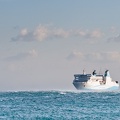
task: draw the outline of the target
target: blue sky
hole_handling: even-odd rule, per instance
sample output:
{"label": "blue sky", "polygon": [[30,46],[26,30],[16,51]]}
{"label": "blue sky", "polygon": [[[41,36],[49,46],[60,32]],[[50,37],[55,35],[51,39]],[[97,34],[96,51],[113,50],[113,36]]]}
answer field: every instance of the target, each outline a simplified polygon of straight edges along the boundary
{"label": "blue sky", "polygon": [[1,84],[0,91],[17,90],[51,90],[55,89],[70,90],[76,90],[72,84],[73,76],[76,73],[81,73],[84,68],[87,73],[91,73],[95,68],[99,72],[100,70],[103,74],[106,69],[109,69],[112,77],[115,80],[119,80],[120,60],[120,19],[119,13],[120,11],[120,0],[107,0],[103,1],[99,0],[59,0],[61,1],[54,0],[48,1],[50,0],[0,0],[0,46],[0,82]]}

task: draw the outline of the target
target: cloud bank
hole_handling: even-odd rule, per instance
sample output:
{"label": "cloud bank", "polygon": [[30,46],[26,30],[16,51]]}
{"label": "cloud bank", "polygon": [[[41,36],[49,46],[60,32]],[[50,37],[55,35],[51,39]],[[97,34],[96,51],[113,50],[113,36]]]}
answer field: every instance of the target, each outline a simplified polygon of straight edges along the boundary
{"label": "cloud bank", "polygon": [[18,53],[18,54],[7,57],[3,60],[8,61],[14,61],[23,60],[30,57],[30,58],[33,57],[37,57],[38,55],[37,51],[34,49],[31,50],[27,52]]}
{"label": "cloud bank", "polygon": [[89,53],[75,52],[76,51],[72,52],[68,55],[67,59],[70,60],[76,59],[76,58],[80,60],[89,61],[94,61],[109,62],[113,62],[111,61],[116,62],[120,62],[120,52],[114,51],[116,52],[106,52],[96,53],[98,52],[94,53]]}
{"label": "cloud bank", "polygon": [[120,34],[117,34],[116,36],[108,38],[108,42],[120,42]]}
{"label": "cloud bank", "polygon": [[34,29],[35,30],[30,31],[26,28],[21,29],[17,36],[12,38],[12,41],[28,41],[26,42],[33,41],[39,41],[41,42],[45,40],[55,39],[66,38],[75,37],[79,37],[87,39],[97,39],[102,37],[103,35],[103,33],[99,30],[87,31],[89,30],[66,30],[62,28],[56,28],[52,26],[53,27],[40,25],[39,26]]}

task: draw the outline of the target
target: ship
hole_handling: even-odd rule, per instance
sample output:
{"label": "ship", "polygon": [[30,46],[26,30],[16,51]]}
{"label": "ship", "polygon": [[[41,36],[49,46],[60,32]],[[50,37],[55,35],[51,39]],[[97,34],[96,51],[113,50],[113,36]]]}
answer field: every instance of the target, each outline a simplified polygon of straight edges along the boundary
{"label": "ship", "polygon": [[73,84],[77,90],[101,90],[99,91],[104,90],[113,90],[111,91],[115,90],[119,90],[119,82],[117,81],[112,80],[112,77],[111,79],[109,70],[106,70],[103,76],[103,74],[97,74],[95,69],[92,73],[93,74],[86,74],[83,69],[83,74],[74,74],[74,77]]}

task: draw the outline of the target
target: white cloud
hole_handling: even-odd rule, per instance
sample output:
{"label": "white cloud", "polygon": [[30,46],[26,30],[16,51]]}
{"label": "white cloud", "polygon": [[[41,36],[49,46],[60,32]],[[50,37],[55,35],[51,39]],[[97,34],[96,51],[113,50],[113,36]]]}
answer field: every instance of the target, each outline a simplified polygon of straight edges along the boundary
{"label": "white cloud", "polygon": [[46,26],[39,25],[37,28],[32,31],[29,31],[25,28],[20,31],[20,34],[19,34],[15,37],[12,38],[12,41],[40,41],[40,42],[48,39],[61,38],[65,38],[69,36],[69,32],[64,30],[64,29],[55,28],[51,28]]}
{"label": "white cloud", "polygon": [[71,60],[75,58],[82,58],[83,60],[84,56],[83,53],[74,51],[75,52],[71,52],[67,57],[68,60]]}
{"label": "white cloud", "polygon": [[107,62],[112,62],[112,61],[116,62],[120,62],[120,52],[115,51],[113,52],[105,52],[97,53],[99,52],[95,53],[89,53],[75,52],[70,53],[67,58],[69,60],[75,59],[75,58],[86,61],[94,61],[98,62],[96,61]]}
{"label": "white cloud", "polygon": [[101,53],[101,55],[103,56],[103,60],[105,57],[106,60],[111,61],[115,61],[120,62],[120,52],[114,51],[115,52],[111,52]]}
{"label": "white cloud", "polygon": [[37,51],[33,49],[27,52],[17,53],[19,54],[9,56],[4,59],[6,61],[14,61],[23,60],[29,57],[37,57],[38,55]]}
{"label": "white cloud", "polygon": [[28,30],[25,28],[20,31],[21,33],[20,32],[21,36],[24,36],[28,34]]}
{"label": "white cloud", "polygon": [[101,38],[103,35],[103,33],[99,30],[87,31],[89,30],[77,30],[75,33],[75,35],[77,35],[81,37],[87,38],[88,39]]}
{"label": "white cloud", "polygon": [[32,49],[32,50],[28,52],[28,56],[37,57],[38,55],[37,51],[34,49]]}
{"label": "white cloud", "polygon": [[34,30],[33,35],[34,39],[39,40],[37,41],[42,41],[48,38],[48,37],[50,33],[48,32],[50,32],[47,27],[43,26],[38,26],[40,27],[36,27],[38,28]]}
{"label": "white cloud", "polygon": [[62,29],[55,29],[53,32],[53,36],[57,38],[59,37],[62,38],[67,38],[70,34],[70,32],[68,31],[66,31]]}
{"label": "white cloud", "polygon": [[120,42],[120,34],[117,34],[116,36],[108,38],[108,42]]}
{"label": "white cloud", "polygon": [[19,34],[15,37],[12,38],[12,41],[26,41],[24,42],[34,41],[35,39],[32,32],[27,31],[27,29],[22,29]]}
{"label": "white cloud", "polygon": [[114,33],[118,32],[117,28],[113,26],[110,28],[110,32]]}
{"label": "white cloud", "polygon": [[98,30],[95,30],[91,32],[91,37],[94,38],[98,38],[102,37],[103,33],[102,32]]}
{"label": "white cloud", "polygon": [[52,39],[66,38],[75,37],[81,37],[87,39],[97,39],[102,37],[103,35],[103,33],[99,30],[87,31],[89,30],[66,30],[62,28],[56,28],[52,26],[53,27],[40,25],[37,27],[32,31],[28,31],[27,28],[22,29],[18,35],[17,36],[12,38],[12,41],[40,41],[40,42],[45,40]]}

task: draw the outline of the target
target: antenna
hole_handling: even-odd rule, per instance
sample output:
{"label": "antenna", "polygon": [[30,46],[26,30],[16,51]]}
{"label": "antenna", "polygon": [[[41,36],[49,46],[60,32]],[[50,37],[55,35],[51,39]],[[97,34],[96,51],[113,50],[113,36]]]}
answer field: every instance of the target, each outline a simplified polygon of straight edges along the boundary
{"label": "antenna", "polygon": [[83,74],[86,74],[84,68],[83,70]]}

